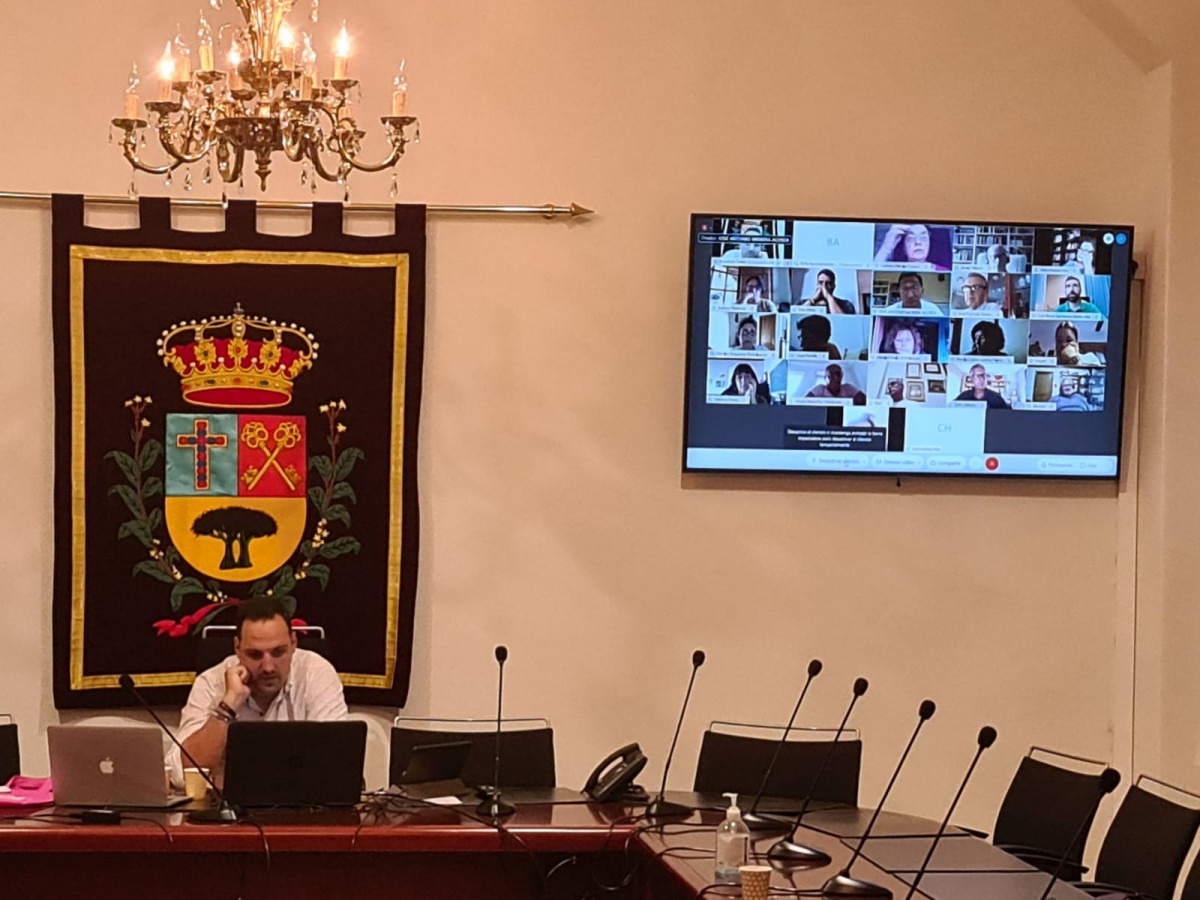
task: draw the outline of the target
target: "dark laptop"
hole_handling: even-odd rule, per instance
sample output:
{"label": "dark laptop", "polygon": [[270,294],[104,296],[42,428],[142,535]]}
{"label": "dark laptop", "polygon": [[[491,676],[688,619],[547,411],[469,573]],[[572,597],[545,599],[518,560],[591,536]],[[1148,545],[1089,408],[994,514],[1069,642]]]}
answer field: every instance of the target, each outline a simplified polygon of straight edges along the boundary
{"label": "dark laptop", "polygon": [[223,795],[232,805],[244,807],[291,807],[350,806],[359,802],[362,790],[367,724],[361,721],[338,721],[334,722],[234,722],[228,727]]}
{"label": "dark laptop", "polygon": [[418,799],[429,799],[435,797],[456,796],[471,792],[461,777],[473,744],[468,741],[457,741],[414,745],[396,783],[403,788],[406,795]]}

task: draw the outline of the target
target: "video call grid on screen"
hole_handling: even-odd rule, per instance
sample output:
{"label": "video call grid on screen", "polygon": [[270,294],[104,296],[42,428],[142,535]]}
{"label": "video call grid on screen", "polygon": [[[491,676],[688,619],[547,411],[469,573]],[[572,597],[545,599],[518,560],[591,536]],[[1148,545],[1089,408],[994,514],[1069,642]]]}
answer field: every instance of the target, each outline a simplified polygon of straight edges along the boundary
{"label": "video call grid on screen", "polygon": [[1133,228],[1125,226],[695,215],[692,220],[688,363],[684,470],[924,472],[1069,477],[1116,477],[1118,472]]}

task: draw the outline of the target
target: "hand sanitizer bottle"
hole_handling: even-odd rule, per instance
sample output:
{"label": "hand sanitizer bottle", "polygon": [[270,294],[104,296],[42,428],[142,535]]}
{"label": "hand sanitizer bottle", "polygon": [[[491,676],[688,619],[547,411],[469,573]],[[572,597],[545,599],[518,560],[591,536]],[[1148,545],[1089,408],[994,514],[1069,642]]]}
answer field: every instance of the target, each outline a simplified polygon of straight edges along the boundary
{"label": "hand sanitizer bottle", "polygon": [[750,832],[742,818],[737,803],[738,794],[734,793],[726,793],[722,795],[731,799],[725,818],[717,828],[716,839],[715,882],[722,884],[741,884],[739,868],[747,863],[748,847]]}

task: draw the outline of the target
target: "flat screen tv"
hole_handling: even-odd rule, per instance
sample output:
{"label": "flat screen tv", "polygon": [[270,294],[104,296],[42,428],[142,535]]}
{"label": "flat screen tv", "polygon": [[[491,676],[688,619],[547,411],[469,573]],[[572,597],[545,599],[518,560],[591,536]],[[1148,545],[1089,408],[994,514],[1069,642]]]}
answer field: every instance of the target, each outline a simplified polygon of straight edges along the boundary
{"label": "flat screen tv", "polygon": [[1117,478],[1119,468],[1133,233],[1130,226],[909,220],[874,220],[696,214],[691,219],[688,334],[683,466],[686,471],[812,472]]}

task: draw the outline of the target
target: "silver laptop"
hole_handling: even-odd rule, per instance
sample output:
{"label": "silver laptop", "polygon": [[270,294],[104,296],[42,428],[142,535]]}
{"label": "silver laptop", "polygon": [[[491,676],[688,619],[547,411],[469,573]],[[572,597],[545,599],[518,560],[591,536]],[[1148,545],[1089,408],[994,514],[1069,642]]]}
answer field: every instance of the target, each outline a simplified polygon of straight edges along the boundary
{"label": "silver laptop", "polygon": [[154,727],[80,725],[76,726],[48,726],[47,731],[50,765],[56,805],[63,806],[166,808],[188,802],[188,796],[169,794],[161,731]]}

